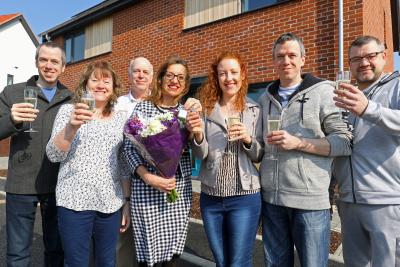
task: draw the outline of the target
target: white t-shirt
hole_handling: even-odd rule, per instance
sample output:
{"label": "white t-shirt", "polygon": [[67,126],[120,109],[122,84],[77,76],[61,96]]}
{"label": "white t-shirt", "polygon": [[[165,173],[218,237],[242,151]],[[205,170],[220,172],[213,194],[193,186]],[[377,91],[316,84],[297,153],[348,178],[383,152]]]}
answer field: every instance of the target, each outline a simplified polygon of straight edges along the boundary
{"label": "white t-shirt", "polygon": [[126,111],[127,113],[127,117],[128,119],[131,115],[135,107],[141,100],[135,99],[132,95],[130,91],[128,94],[121,96],[117,99],[117,102],[115,106],[115,110],[118,112],[119,111]]}

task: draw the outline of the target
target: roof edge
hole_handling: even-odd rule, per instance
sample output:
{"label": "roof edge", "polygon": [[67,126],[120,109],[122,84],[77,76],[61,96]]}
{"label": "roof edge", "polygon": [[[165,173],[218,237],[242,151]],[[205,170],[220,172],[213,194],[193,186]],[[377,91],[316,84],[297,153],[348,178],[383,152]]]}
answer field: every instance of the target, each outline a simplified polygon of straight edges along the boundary
{"label": "roof edge", "polygon": [[28,23],[22,13],[15,13],[19,15],[17,16],[16,16],[9,20],[3,23],[2,26],[4,25],[8,25],[14,22],[15,21],[19,20],[32,41],[36,47],[39,45],[39,41],[37,37],[33,32],[32,29]]}
{"label": "roof edge", "polygon": [[119,10],[128,5],[139,2],[141,0],[107,0],[103,2],[96,5],[73,16],[68,20],[62,23],[39,34],[42,38],[46,36],[55,37],[63,34],[64,33],[84,26],[99,18],[106,16],[115,12]]}

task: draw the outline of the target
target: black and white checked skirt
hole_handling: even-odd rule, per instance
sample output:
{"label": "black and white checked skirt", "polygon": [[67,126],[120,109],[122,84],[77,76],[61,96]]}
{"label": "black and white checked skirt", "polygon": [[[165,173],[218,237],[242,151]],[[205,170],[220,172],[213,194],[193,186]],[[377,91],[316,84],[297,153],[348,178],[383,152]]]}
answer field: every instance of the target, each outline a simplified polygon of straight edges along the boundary
{"label": "black and white checked skirt", "polygon": [[166,197],[166,193],[161,192],[146,184],[140,179],[136,177],[132,179],[131,202],[131,214],[134,238],[136,248],[137,258],[138,262],[147,262],[148,266],[152,266],[156,263],[171,260],[174,254],[182,254],[184,247],[187,233],[189,218],[189,214],[192,202],[192,189],[190,177],[183,177],[180,175],[176,177],[176,188],[180,196],[177,202],[173,203],[168,203]]}

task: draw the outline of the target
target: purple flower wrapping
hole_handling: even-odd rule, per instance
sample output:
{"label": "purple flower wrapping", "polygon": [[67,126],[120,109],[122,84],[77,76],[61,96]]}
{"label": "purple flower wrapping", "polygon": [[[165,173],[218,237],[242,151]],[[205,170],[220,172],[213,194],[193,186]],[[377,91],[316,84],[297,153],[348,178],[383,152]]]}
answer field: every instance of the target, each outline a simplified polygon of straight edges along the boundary
{"label": "purple flower wrapping", "polygon": [[131,134],[126,127],[124,132],[126,137],[131,141],[141,156],[157,170],[162,177],[169,178],[175,176],[183,150],[187,143],[188,131],[184,128],[180,128],[179,122],[175,119],[168,128],[161,132],[161,133],[143,138],[138,134]]}

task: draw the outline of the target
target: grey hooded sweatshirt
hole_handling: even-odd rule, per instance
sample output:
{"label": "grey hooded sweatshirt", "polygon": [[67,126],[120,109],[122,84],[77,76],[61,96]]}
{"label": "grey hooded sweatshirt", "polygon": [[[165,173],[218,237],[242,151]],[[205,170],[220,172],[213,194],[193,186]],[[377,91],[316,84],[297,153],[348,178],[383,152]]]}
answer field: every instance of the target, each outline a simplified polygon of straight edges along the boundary
{"label": "grey hooded sweatshirt", "polygon": [[[278,160],[267,160],[268,153],[265,154],[260,167],[263,200],[271,204],[287,207],[309,210],[321,210],[330,208],[328,189],[330,183],[333,158],[337,156],[349,155],[351,151],[351,133],[343,119],[340,110],[334,105],[333,98],[334,87],[332,82],[322,80],[306,73],[297,91],[290,97],[287,105],[282,108],[278,92],[279,80],[272,83],[268,86],[267,91],[260,99],[263,113],[263,136],[267,136],[268,128],[267,120],[269,116],[280,114],[281,120],[281,129],[286,131],[290,134],[300,137],[312,139],[324,138],[330,143],[330,152],[328,156],[322,156],[295,150],[278,150],[277,155]],[[265,143],[266,151],[270,151],[269,145]]]}
{"label": "grey hooded sweatshirt", "polygon": [[391,74],[385,74],[377,81],[368,88],[364,90],[364,94],[368,97],[369,101],[367,108],[361,117],[356,117],[350,114],[349,121],[354,130],[353,148],[351,156],[336,158],[334,165],[334,174],[339,183],[340,197],[341,201],[364,204],[400,204],[400,99],[399,76],[398,71]]}

